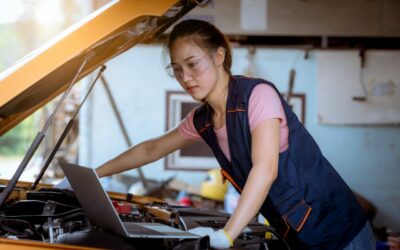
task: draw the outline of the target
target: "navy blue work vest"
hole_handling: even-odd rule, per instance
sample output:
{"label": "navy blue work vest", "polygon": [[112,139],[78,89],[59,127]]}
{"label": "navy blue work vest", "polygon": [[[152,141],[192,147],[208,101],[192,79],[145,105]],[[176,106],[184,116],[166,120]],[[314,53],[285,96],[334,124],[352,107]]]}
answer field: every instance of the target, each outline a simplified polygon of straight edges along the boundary
{"label": "navy blue work vest", "polygon": [[247,111],[249,98],[254,87],[258,84],[268,84],[274,88],[279,95],[284,108],[289,130],[289,148],[279,155],[278,177],[274,182],[259,212],[287,239],[291,249],[343,249],[357,234],[366,223],[366,218],[363,210],[350,189],[323,155],[313,138],[301,123],[273,84],[262,79],[249,78],[241,76],[233,76],[230,81],[226,112],[226,124],[231,161],[228,161],[218,144],[212,123],[213,112],[209,104],[204,104],[195,111],[194,120],[195,128],[212,150],[223,171],[223,175],[233,183],[236,189],[240,193],[244,186],[252,166],[251,151],[251,136]]}

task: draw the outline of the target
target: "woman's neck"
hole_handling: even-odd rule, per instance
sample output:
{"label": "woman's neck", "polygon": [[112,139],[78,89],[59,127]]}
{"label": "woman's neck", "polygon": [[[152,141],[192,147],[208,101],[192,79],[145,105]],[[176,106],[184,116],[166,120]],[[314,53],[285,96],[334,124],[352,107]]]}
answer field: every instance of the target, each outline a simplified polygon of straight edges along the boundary
{"label": "woman's neck", "polygon": [[210,96],[207,99],[207,101],[212,108],[214,112],[214,114],[218,116],[226,114],[225,113],[226,109],[226,105],[228,93],[229,75],[224,71],[220,76],[216,85]]}

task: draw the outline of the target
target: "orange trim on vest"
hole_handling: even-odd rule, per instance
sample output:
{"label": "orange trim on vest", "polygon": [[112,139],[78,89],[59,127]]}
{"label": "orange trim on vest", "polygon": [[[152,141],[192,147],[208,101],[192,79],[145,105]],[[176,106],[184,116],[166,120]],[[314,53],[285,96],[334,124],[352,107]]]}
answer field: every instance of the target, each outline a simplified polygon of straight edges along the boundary
{"label": "orange trim on vest", "polygon": [[237,109],[227,110],[228,113],[237,112],[244,112],[247,110],[243,108],[235,108]]}
{"label": "orange trim on vest", "polygon": [[239,190],[242,191],[242,190],[233,179],[225,170],[221,168],[222,181],[223,183],[223,185],[226,181],[227,180]]}
{"label": "orange trim on vest", "polygon": [[206,124],[202,129],[200,129],[198,133],[200,134],[201,133],[206,130],[210,125],[211,127],[211,123]]}
{"label": "orange trim on vest", "polygon": [[286,221],[286,219],[284,218],[282,218],[285,224],[286,228],[286,230],[283,236],[286,240],[288,235],[288,234],[290,230],[290,227]]}
{"label": "orange trim on vest", "polygon": [[306,214],[301,222],[299,226],[298,226],[294,229],[298,232],[301,230],[304,225],[306,221],[309,216],[310,213],[312,209],[313,208],[309,207]]}
{"label": "orange trim on vest", "polygon": [[305,202],[305,200],[302,200],[299,202],[287,212],[282,216],[285,218],[289,217],[287,216],[289,215],[300,206],[304,204]]}

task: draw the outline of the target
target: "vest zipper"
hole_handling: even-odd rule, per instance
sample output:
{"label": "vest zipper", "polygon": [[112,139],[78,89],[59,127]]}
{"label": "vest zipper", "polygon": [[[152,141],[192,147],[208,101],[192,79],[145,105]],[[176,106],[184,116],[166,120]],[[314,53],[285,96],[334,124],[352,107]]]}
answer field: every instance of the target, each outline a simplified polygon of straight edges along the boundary
{"label": "vest zipper", "polygon": [[224,185],[226,181],[227,180],[239,190],[240,190],[241,193],[242,191],[242,190],[233,179],[228,173],[228,172],[221,168],[222,182]]}

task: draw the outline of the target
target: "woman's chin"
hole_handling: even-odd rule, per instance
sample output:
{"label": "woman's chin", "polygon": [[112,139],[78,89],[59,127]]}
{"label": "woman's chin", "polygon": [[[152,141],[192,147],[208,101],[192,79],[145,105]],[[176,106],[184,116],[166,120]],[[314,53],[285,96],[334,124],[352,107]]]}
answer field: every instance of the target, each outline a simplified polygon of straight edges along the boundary
{"label": "woman's chin", "polygon": [[192,98],[193,99],[200,102],[205,99],[205,97],[198,95],[194,94],[190,94]]}

